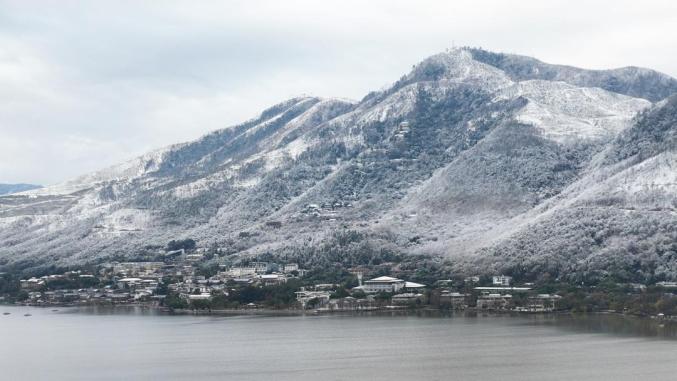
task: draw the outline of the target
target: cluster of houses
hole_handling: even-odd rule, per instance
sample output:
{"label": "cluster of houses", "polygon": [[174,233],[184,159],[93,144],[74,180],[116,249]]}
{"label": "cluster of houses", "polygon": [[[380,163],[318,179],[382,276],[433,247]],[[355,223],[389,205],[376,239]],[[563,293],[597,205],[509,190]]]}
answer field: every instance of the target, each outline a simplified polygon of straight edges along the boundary
{"label": "cluster of houses", "polygon": [[[235,266],[221,265],[217,271],[210,271],[208,277],[198,270],[207,257],[207,249],[199,248],[188,252],[183,249],[162,252],[163,261],[129,262],[113,262],[102,264],[94,272],[74,271],[19,280],[21,288],[28,296],[25,303],[37,305],[94,304],[157,303],[170,292],[189,302],[212,299],[216,295],[227,295],[238,287],[271,287],[285,284],[291,279],[303,278],[308,272],[295,263],[277,263],[257,261],[245,262]],[[491,280],[475,276],[466,278],[460,286],[456,286],[452,280],[440,280],[429,286],[390,276],[381,276],[362,281],[363,274],[371,272],[371,268],[355,268],[349,269],[357,278],[358,286],[346,291],[341,285],[329,284],[307,284],[295,293],[299,308],[334,311],[429,306],[459,310],[470,309],[481,311],[547,312],[558,310],[561,297],[553,294],[541,294],[534,291],[531,284],[514,285],[511,276],[499,275],[493,276]],[[331,204],[307,205],[304,213],[322,213],[351,205],[341,202]],[[671,291],[677,290],[677,282],[659,282],[655,285]],[[647,285],[637,284],[628,285],[639,291],[646,289]],[[400,129],[406,133],[408,126],[403,125]]]}
{"label": "cluster of houses", "polygon": [[[512,278],[501,275],[493,277],[492,286],[474,287],[470,293],[462,293],[451,289],[452,280],[443,280],[436,282],[435,288],[429,293],[425,293],[426,285],[407,281],[389,276],[383,276],[367,280],[362,284],[360,277],[360,285],[351,290],[352,295],[363,294],[359,299],[353,296],[331,299],[332,292],[328,290],[309,289],[303,288],[296,293],[297,300],[302,308],[331,311],[340,310],[367,310],[385,307],[392,308],[430,304],[457,310],[472,308],[481,311],[551,312],[557,309],[557,304],[560,298],[558,295],[542,294],[534,294],[529,287],[511,287]],[[515,293],[524,294],[518,306],[512,298]],[[375,297],[377,294],[390,296],[386,302]],[[469,278],[467,282],[479,281],[479,279]]]}
{"label": "cluster of houses", "polygon": [[[35,305],[94,304],[113,303],[117,304],[158,301],[163,298],[166,292],[158,293],[159,287],[163,286],[168,291],[173,291],[188,301],[209,299],[216,293],[228,295],[226,284],[233,284],[257,286],[271,286],[283,284],[289,279],[305,275],[306,271],[294,263],[278,265],[265,262],[252,262],[244,266],[234,267],[223,266],[214,276],[208,277],[196,274],[195,256],[204,254],[197,253],[193,254],[178,252],[169,255],[181,255],[181,261],[162,262],[113,262],[100,265],[97,274],[86,274],[80,271],[72,271],[61,274],[19,280],[21,287],[28,295],[27,303]],[[69,288],[73,285],[83,286],[76,288]],[[174,280],[167,283],[167,279]]]}
{"label": "cluster of houses", "polygon": [[[128,263],[112,263],[101,266],[99,274],[88,274],[81,271],[70,271],[65,273],[21,280],[21,288],[28,293],[28,303],[36,305],[90,304],[113,303],[126,303],[154,298],[157,289],[162,281],[162,271],[165,265],[163,262],[130,262]],[[101,280],[107,280],[106,285],[101,287]],[[107,274],[119,274],[114,277]],[[71,288],[77,284],[78,288]]]}
{"label": "cluster of houses", "polygon": [[342,201],[335,201],[331,202],[326,202],[317,204],[313,203],[307,204],[301,209],[300,213],[295,217],[300,218],[300,217],[317,219],[329,221],[335,221],[340,218],[340,209],[353,207],[350,202]]}
{"label": "cluster of houses", "polygon": [[422,284],[412,282],[408,282],[397,278],[383,276],[368,280],[362,284],[361,273],[358,277],[359,285],[351,290],[352,295],[363,294],[359,297],[349,296],[341,298],[332,299],[331,296],[339,285],[332,285],[322,284],[314,286],[311,291],[303,287],[295,294],[301,308],[306,309],[311,308],[329,310],[370,310],[380,308],[383,303],[377,300],[375,295],[383,293],[392,294],[391,303],[398,305],[405,305],[411,303],[422,303],[426,300],[422,291],[427,287]]}
{"label": "cluster of houses", "polygon": [[[283,284],[292,278],[302,277],[307,271],[299,267],[299,265],[294,263],[290,264],[276,265],[266,262],[252,262],[246,266],[230,267],[225,267],[213,276],[208,278],[200,276],[185,277],[183,281],[169,285],[169,289],[177,293],[183,298],[187,300],[209,300],[213,294],[217,293],[228,295],[227,284],[237,284],[243,286],[274,286]],[[270,269],[277,267],[277,272]]]}
{"label": "cluster of houses", "polygon": [[[112,262],[101,265],[96,274],[89,274],[78,271],[21,280],[21,286],[28,294],[28,303],[39,305],[158,302],[169,290],[187,301],[209,300],[215,295],[229,295],[229,286],[252,286],[257,287],[282,285],[290,279],[303,277],[308,272],[295,263],[280,264],[258,261],[232,267],[223,266],[212,276],[197,275],[195,263],[200,252],[191,254],[171,252],[170,255],[182,260],[159,262]],[[509,310],[532,312],[545,312],[557,309],[558,295],[533,294],[530,287],[514,287],[510,277],[501,275],[493,277],[491,286],[466,287],[479,282],[479,277],[466,278],[466,286],[463,290],[453,288],[452,280],[440,280],[433,287],[389,276],[382,276],[362,281],[363,271],[355,271],[359,285],[350,290],[350,296],[332,298],[340,286],[332,284],[320,284],[304,287],[295,293],[299,307],[306,309],[343,310],[366,310],[387,307],[426,305],[436,305],[447,308],[460,309],[473,308],[490,311]],[[519,295],[520,303],[515,303],[514,295]],[[161,286],[164,292],[158,292]]]}
{"label": "cluster of houses", "polygon": [[[197,275],[193,257],[189,254],[181,253],[183,260],[172,262],[114,262],[101,265],[97,274],[88,274],[78,271],[21,280],[21,286],[28,294],[28,303],[39,305],[154,302],[163,298],[167,291],[174,292],[186,301],[209,300],[216,294],[228,295],[230,287],[235,285],[260,287],[281,285],[293,278],[303,277],[307,272],[294,263],[278,264],[263,262],[254,262],[232,267],[224,266],[211,277]],[[491,286],[464,288],[465,294],[454,288],[451,280],[438,281],[433,287],[389,276],[382,276],[362,281],[362,273],[357,271],[358,286],[350,290],[350,297],[332,298],[340,286],[332,284],[318,284],[300,289],[296,294],[298,306],[305,309],[344,310],[367,310],[388,307],[427,305],[432,304],[455,309],[475,308],[479,310],[510,310],[530,312],[545,312],[556,310],[559,295],[533,294],[530,287],[514,287],[510,277],[501,275],[493,277]],[[480,280],[475,277],[466,279],[466,284],[473,284]],[[520,293],[520,303],[516,304],[513,297]],[[66,288],[70,285],[79,285],[79,288]],[[157,292],[160,287],[164,288],[163,292]]]}

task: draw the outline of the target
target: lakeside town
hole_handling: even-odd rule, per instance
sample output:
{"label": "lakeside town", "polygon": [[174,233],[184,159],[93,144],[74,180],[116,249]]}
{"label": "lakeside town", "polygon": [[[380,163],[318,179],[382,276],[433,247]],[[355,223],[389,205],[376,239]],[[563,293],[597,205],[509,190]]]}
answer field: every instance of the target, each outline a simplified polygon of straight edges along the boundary
{"label": "lakeside town", "polygon": [[[219,264],[206,270],[203,263],[214,258],[207,249],[182,249],[163,252],[163,261],[109,262],[93,267],[16,280],[9,274],[0,272],[0,302],[31,306],[142,305],[176,311],[256,310],[267,309],[322,312],[341,311],[368,311],[388,309],[433,309],[533,313],[544,313],[564,311],[585,312],[597,311],[626,313],[672,320],[677,308],[677,282],[658,282],[653,285],[633,284],[598,285],[590,288],[515,282],[511,276],[501,274],[439,279],[420,284],[397,274],[383,275],[383,266],[362,266],[338,270],[330,277],[316,269],[304,269],[298,263],[254,260],[243,260],[236,264]],[[626,302],[618,300],[618,295],[626,295]],[[629,305],[640,309],[631,311]]]}

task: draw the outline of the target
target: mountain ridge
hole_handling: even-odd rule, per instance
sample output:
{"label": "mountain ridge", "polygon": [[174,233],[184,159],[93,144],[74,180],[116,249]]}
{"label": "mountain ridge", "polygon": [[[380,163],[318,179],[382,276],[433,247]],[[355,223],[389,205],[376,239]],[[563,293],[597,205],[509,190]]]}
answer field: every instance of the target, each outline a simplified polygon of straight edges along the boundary
{"label": "mountain ridge", "polygon": [[16,184],[0,184],[0,195],[12,194],[31,190],[40,188],[43,186],[39,185],[22,183],[18,183]]}
{"label": "mountain ridge", "polygon": [[[367,260],[387,252],[448,258],[457,271],[471,273],[488,266],[515,273],[514,258],[528,256],[515,249],[531,223],[547,222],[548,211],[572,208],[584,190],[575,185],[598,174],[606,180],[618,161],[633,156],[626,169],[645,164],[626,174],[628,184],[646,173],[669,173],[674,159],[670,152],[674,140],[673,97],[654,105],[649,101],[673,89],[674,79],[617,75],[553,65],[463,47],[427,58],[389,88],[368,95],[358,102],[329,98],[299,97],[274,105],[247,122],[207,134],[200,139],[167,147],[59,186],[0,198],[0,267],[34,269],[56,264],[63,266],[151,254],[177,236],[194,238],[203,246],[217,246],[238,258],[267,253],[299,258],[318,266],[331,257],[321,249]],[[345,247],[335,242],[337,235],[357,231],[360,241]],[[551,80],[536,77],[525,65],[548,71]],[[531,262],[538,267],[540,254],[525,249]],[[669,201],[677,192],[668,187],[659,196]],[[590,85],[599,85],[643,97],[635,97]],[[671,269],[662,273],[663,278],[677,276]],[[653,93],[647,93],[647,83],[658,86]],[[607,186],[620,190],[622,186],[610,181]],[[668,152],[653,164],[646,162]],[[595,203],[603,197],[594,192]]]}

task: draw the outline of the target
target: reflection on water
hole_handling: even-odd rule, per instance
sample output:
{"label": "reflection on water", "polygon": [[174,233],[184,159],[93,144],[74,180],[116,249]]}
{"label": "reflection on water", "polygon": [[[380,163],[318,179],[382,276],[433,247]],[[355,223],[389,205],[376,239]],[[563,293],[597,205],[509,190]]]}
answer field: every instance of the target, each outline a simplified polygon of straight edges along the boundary
{"label": "reflection on water", "polygon": [[175,380],[195,379],[208,380],[317,380],[446,380],[487,379],[516,380],[610,380],[673,379],[677,371],[676,325],[661,325],[656,321],[611,315],[502,315],[421,311],[395,311],[317,315],[259,311],[244,314],[174,315],[155,309],[136,307],[112,308],[100,307],[48,309],[0,306],[0,311],[11,315],[0,315],[0,380],[145,380],[152,379]]}
{"label": "reflection on water", "polygon": [[[499,318],[510,319],[515,324],[542,326],[579,333],[590,333],[647,337],[667,339],[677,339],[677,323],[652,319],[612,314],[503,314],[477,313],[473,311],[461,312],[430,310],[394,310],[390,311],[377,311],[333,313],[332,316],[347,317],[408,317],[448,319],[462,317],[466,319]],[[162,316],[175,316],[178,315],[161,309],[140,306],[119,306],[114,308],[105,306],[86,306],[88,307],[69,308],[53,311],[68,314],[109,315]],[[247,316],[270,317],[299,316],[304,314],[294,311],[261,311],[225,311],[210,313],[203,313],[196,315],[203,318],[225,316]],[[310,313],[306,315],[316,316]]]}
{"label": "reflection on water", "polygon": [[581,333],[600,333],[627,336],[633,336],[650,337],[670,339],[677,339],[677,323],[671,322],[658,321],[653,319],[628,316],[623,316],[611,314],[594,314],[590,315],[582,314],[574,314],[570,315],[555,315],[533,316],[528,319],[530,323],[550,326],[559,329],[563,329]]}

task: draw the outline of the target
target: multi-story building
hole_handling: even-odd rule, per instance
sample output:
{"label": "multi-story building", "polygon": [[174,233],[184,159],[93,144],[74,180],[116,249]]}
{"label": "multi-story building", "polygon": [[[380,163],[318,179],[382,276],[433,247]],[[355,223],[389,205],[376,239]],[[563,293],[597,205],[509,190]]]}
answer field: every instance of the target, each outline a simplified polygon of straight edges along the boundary
{"label": "multi-story building", "polygon": [[386,276],[382,276],[376,278],[365,281],[362,288],[365,293],[378,293],[382,292],[391,293],[397,292],[401,290],[405,287],[405,281],[400,279]]}
{"label": "multi-story building", "polygon": [[506,286],[506,287],[510,286],[510,285],[512,281],[512,277],[503,275],[498,275],[500,276],[494,276],[492,277],[492,281],[493,285],[498,286]]}

